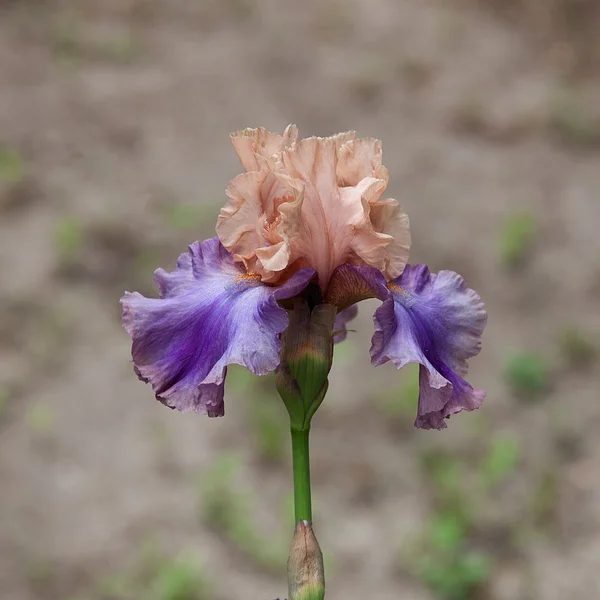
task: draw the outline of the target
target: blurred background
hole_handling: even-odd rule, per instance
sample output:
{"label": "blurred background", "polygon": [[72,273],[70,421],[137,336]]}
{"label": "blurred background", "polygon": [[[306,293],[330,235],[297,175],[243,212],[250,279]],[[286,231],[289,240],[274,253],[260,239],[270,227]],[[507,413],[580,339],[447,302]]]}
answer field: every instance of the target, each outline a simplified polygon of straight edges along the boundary
{"label": "blurred background", "polygon": [[470,382],[489,391],[483,409],[453,418],[444,432],[415,431],[417,372],[369,365],[374,303],[362,303],[354,332],[336,351],[329,396],[312,424],[315,527],[327,559],[328,598],[387,600],[590,600],[600,593],[600,234],[600,4],[595,0],[309,0],[305,2],[253,0],[0,0],[0,598],[14,600],[267,600],[286,597],[285,565],[293,526],[287,416],[269,378],[254,378],[242,369],[230,369],[224,419],[209,419],[166,410],[131,372],[129,337],[121,330],[119,299],[125,289],[155,295],[151,272],[159,265],[171,270],[188,243],[211,236],[227,182],[241,171],[227,134],[249,125],[278,130],[295,121],[304,137],[349,130],[383,139],[384,162],[392,174],[388,192],[410,215],[414,239],[411,261],[460,272],[485,299],[490,315],[482,354],[471,361]]}

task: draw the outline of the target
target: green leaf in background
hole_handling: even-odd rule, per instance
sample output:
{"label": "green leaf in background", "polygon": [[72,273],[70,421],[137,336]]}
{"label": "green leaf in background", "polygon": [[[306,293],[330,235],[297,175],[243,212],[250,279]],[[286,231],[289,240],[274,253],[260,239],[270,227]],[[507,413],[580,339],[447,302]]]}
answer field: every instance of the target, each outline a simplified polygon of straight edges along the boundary
{"label": "green leaf in background", "polygon": [[473,551],[468,551],[463,553],[459,553],[452,557],[444,557],[433,554],[422,558],[417,574],[421,580],[430,588],[439,600],[470,600],[479,586],[486,582],[492,573],[493,563],[489,556],[483,552]]}
{"label": "green leaf in background", "polygon": [[20,154],[14,149],[2,147],[0,145],[0,183],[14,184],[18,183],[23,179],[25,172],[24,162]]}
{"label": "green leaf in background", "polygon": [[377,396],[377,404],[380,411],[387,417],[404,420],[412,423],[416,415],[419,391],[419,366],[416,364],[410,364],[403,367],[398,376],[402,379],[401,384],[391,390],[386,390]]}
{"label": "green leaf in background", "polygon": [[508,218],[503,225],[500,234],[500,257],[503,264],[507,267],[515,267],[521,265],[524,261],[530,248],[535,232],[535,219],[530,213],[516,213]]}
{"label": "green leaf in background", "polygon": [[496,485],[515,471],[521,458],[521,449],[517,440],[511,437],[499,435],[493,438],[489,449],[480,466],[479,473],[480,479],[484,485],[489,486]]}
{"label": "green leaf in background", "polygon": [[153,600],[203,600],[209,598],[209,589],[206,582],[199,572],[197,566],[180,561],[166,562],[159,567],[152,585],[152,596]]}
{"label": "green leaf in background", "polygon": [[212,218],[215,211],[213,205],[175,203],[165,207],[167,220],[172,227],[176,229],[189,229],[201,226],[210,216]]}
{"label": "green leaf in background", "polygon": [[445,511],[433,517],[430,524],[430,543],[434,549],[444,552],[458,552],[465,542],[467,531],[466,523],[461,516],[451,511]]}
{"label": "green leaf in background", "polygon": [[525,399],[535,399],[542,395],[549,387],[549,378],[550,372],[549,367],[545,359],[535,354],[527,352],[519,352],[511,357],[507,361],[504,372],[506,380],[514,395],[522,397]]}
{"label": "green leaf in background", "polygon": [[57,249],[60,255],[65,258],[72,257],[82,246],[84,239],[84,230],[82,225],[76,217],[72,216],[66,216],[59,220],[56,225],[54,238]]}

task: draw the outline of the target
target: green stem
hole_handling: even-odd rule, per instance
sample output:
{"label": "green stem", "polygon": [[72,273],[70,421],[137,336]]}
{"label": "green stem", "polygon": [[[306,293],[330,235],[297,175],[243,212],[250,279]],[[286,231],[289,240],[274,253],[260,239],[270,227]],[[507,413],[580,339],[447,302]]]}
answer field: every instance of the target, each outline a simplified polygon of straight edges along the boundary
{"label": "green stem", "polygon": [[309,428],[301,431],[293,429],[291,430],[292,444],[293,470],[294,490],[295,518],[295,522],[305,521],[312,522],[312,517],[310,473],[309,456]]}

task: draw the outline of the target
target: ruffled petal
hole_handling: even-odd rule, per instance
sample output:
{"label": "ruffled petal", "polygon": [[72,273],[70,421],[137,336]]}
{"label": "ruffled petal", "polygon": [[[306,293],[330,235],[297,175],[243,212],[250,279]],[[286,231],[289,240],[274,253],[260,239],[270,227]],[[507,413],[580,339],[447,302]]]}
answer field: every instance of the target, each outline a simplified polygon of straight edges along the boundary
{"label": "ruffled petal", "polygon": [[360,181],[366,177],[372,177],[384,180],[386,185],[389,178],[388,170],[382,165],[382,145],[381,141],[374,138],[359,138],[357,139],[349,139],[340,148],[336,172],[338,185],[342,187],[347,186],[356,186]]}
{"label": "ruffled petal", "polygon": [[292,255],[292,239],[302,237],[297,230],[301,222],[299,217],[303,200],[303,186],[283,174],[266,171],[254,171],[239,175],[230,182],[226,190],[229,200],[221,210],[217,220],[216,230],[220,240],[227,249],[234,250],[234,260],[242,262],[248,271],[259,274],[264,282],[275,282],[282,276],[284,270],[298,257]]}
{"label": "ruffled petal", "polygon": [[227,248],[236,246],[236,253],[242,257],[251,254],[252,249],[261,245],[264,241],[258,227],[259,220],[264,213],[261,195],[262,186],[267,177],[267,172],[254,171],[256,172],[242,173],[229,182],[226,191],[229,200],[221,210],[217,220],[216,229],[222,244]]}
{"label": "ruffled petal", "polygon": [[[308,257],[308,263],[318,271],[321,288],[326,291],[331,274],[338,265],[346,263],[373,266],[387,274],[388,266],[393,263],[394,267],[389,276],[397,276],[406,262],[408,254],[405,241],[409,239],[407,218],[398,232],[399,219],[389,226],[381,220],[389,215],[390,211],[385,212],[376,205],[387,185],[387,172],[384,168],[372,167],[368,156],[354,157],[348,167],[348,175],[353,181],[356,173],[367,174],[352,185],[340,187],[339,169],[341,153],[351,144],[354,149],[356,141],[362,149],[362,140],[355,140],[353,131],[328,138],[306,138],[282,153],[283,164],[291,177],[304,182],[305,188],[301,216],[303,237],[290,237],[294,240],[298,255]],[[371,210],[378,220],[377,227],[372,221]],[[402,236],[397,245],[394,240],[396,233]],[[368,164],[361,166],[356,163],[359,158]]]}
{"label": "ruffled petal", "polygon": [[231,134],[231,141],[243,167],[247,171],[256,171],[274,164],[273,160],[273,156],[295,143],[298,136],[298,130],[296,126],[289,124],[283,134],[275,133],[268,131],[262,127],[253,129],[249,128]]}
{"label": "ruffled petal", "polygon": [[407,215],[394,199],[388,198],[373,203],[370,207],[370,217],[373,229],[380,234],[389,238],[390,242],[386,245],[384,258],[381,263],[381,270],[388,279],[394,279],[402,273],[407,263],[411,244],[411,237],[409,219]]}
{"label": "ruffled petal", "polygon": [[322,291],[326,293],[333,270],[343,263],[375,267],[389,279],[399,276],[407,262],[410,239],[408,219],[393,199],[380,200],[390,176],[382,163],[381,141],[370,138],[358,139],[353,131],[325,138],[313,137],[297,141],[297,129],[290,126],[283,135],[268,132],[262,128],[242,131],[232,136],[233,144],[247,172],[233,179],[227,189],[229,200],[220,213],[217,225],[217,235],[236,260],[243,263],[248,271],[259,274],[263,282],[274,283],[289,276],[295,269],[310,266],[316,270]]}
{"label": "ruffled petal", "polygon": [[162,297],[158,299],[147,298],[136,292],[126,292],[121,301],[123,326],[133,339],[132,356],[136,372],[142,381],[150,382],[158,400],[173,408],[216,416],[224,415],[223,388],[227,364],[241,364],[260,376],[278,367],[281,344],[280,335],[288,325],[288,314],[276,301],[295,296],[303,290],[314,275],[312,268],[299,270],[279,287],[264,285],[258,276],[247,275],[215,237],[202,243],[196,242],[179,258],[176,270],[170,273],[158,268],[154,276]]}
{"label": "ruffled petal", "polygon": [[344,201],[336,181],[336,168],[338,151],[344,142],[354,136],[353,131],[326,138],[312,137],[301,140],[291,148],[282,152],[282,162],[286,171],[291,177],[304,183],[304,198],[301,215],[303,236],[294,239],[300,254],[307,257],[310,265],[317,271],[321,287],[325,290],[330,277],[335,267],[342,262],[339,257],[344,255],[352,236],[349,221],[356,219],[361,214],[360,196],[358,200],[358,210],[354,200]]}
{"label": "ruffled petal", "polygon": [[391,360],[399,368],[411,362],[420,363],[420,390],[416,426],[425,429],[440,429],[446,426],[444,419],[463,410],[473,410],[479,407],[485,398],[485,391],[474,388],[464,379],[468,369],[467,359],[478,354],[481,348],[481,337],[488,318],[481,298],[472,290],[467,287],[463,278],[451,271],[441,271],[437,275],[430,273],[426,265],[408,265],[401,276],[388,285],[391,294],[376,311],[374,318],[376,330],[372,340],[371,354],[372,362],[376,366]]}

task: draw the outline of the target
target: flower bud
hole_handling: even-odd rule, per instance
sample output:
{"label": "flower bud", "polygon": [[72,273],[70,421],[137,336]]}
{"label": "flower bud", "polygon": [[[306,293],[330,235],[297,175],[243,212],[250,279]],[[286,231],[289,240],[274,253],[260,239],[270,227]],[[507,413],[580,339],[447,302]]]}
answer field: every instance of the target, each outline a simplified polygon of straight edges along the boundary
{"label": "flower bud", "polygon": [[325,585],[323,559],[322,553],[310,522],[301,520],[296,526],[288,561],[288,578],[289,600],[323,600],[325,593]]}
{"label": "flower bud", "polygon": [[336,308],[328,304],[319,304],[311,311],[306,301],[295,298],[293,310],[289,311],[290,323],[283,335],[283,341],[281,361],[277,379],[277,388],[290,414],[292,429],[303,430],[308,428],[312,417],[320,405],[327,389],[328,383],[327,378],[333,361],[333,328],[336,316]]}

